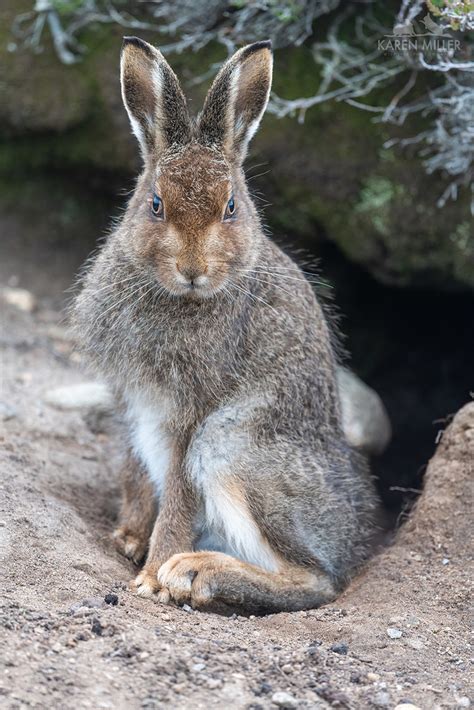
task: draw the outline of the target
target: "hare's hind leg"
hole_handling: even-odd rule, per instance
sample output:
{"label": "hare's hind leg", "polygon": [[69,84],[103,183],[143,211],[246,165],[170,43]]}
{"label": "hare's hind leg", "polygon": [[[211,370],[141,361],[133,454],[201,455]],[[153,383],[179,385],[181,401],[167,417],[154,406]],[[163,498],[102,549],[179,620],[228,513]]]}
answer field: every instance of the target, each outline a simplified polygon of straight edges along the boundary
{"label": "hare's hind leg", "polygon": [[329,577],[322,571],[297,567],[282,562],[281,571],[271,572],[219,552],[197,552],[193,553],[176,554],[163,564],[158,573],[158,579],[161,585],[168,590],[170,597],[178,603],[189,603],[195,608],[214,610],[225,609],[257,614],[295,611],[317,607],[334,599],[336,595],[336,591]]}
{"label": "hare's hind leg", "polygon": [[137,564],[144,558],[157,513],[157,503],[155,490],[152,482],[147,472],[130,452],[121,472],[122,486],[122,500],[118,526],[113,534],[114,541],[120,552]]}

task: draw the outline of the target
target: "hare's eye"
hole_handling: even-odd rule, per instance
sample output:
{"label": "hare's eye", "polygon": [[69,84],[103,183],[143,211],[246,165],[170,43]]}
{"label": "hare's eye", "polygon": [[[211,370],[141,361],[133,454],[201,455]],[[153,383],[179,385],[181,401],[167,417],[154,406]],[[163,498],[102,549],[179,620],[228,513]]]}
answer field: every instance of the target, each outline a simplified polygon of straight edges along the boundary
{"label": "hare's eye", "polygon": [[154,193],[151,204],[151,207],[153,215],[157,217],[163,217],[164,208],[163,207],[163,202],[161,198],[155,193]]}
{"label": "hare's eye", "polygon": [[235,215],[236,209],[234,196],[232,195],[227,204],[224,216],[224,219],[230,219]]}

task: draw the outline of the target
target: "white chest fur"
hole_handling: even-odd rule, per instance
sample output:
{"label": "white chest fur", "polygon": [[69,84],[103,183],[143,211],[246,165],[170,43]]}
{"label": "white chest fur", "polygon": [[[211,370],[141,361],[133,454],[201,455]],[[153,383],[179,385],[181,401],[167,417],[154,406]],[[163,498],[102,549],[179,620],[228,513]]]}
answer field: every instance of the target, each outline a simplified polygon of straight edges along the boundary
{"label": "white chest fur", "polygon": [[170,439],[167,425],[170,417],[170,410],[171,404],[169,398],[165,396],[156,397],[152,398],[142,393],[135,393],[127,397],[127,415],[130,425],[131,445],[135,455],[146,468],[156,488],[158,496],[162,496],[171,458],[171,452]]}

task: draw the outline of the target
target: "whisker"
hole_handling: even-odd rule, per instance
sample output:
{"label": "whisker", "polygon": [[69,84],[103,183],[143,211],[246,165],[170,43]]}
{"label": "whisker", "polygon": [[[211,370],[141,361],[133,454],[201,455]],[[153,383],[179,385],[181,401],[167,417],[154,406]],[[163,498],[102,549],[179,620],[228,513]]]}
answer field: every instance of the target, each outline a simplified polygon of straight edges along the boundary
{"label": "whisker", "polygon": [[258,296],[250,291],[242,288],[232,281],[230,280],[229,285],[237,289],[245,295],[249,296],[262,303],[273,311],[278,314],[278,311],[266,301],[262,298]]}
{"label": "whisker", "polygon": [[270,171],[271,170],[266,170],[266,171],[259,173],[255,175],[248,176],[246,179],[247,179],[247,182],[251,182],[253,180],[263,176],[269,173]]}
{"label": "whisker", "polygon": [[[145,298],[151,291],[155,289],[156,285],[157,284],[152,284],[150,288],[135,301],[134,304],[135,305]],[[163,289],[165,288],[161,287],[162,290],[165,290]]]}
{"label": "whisker", "polygon": [[134,275],[121,280],[107,284],[99,288],[95,289],[94,290],[94,294],[103,291],[103,290],[112,288],[116,286],[118,286],[137,278],[136,275]]}
{"label": "whisker", "polygon": [[[324,286],[328,285],[329,286],[326,282],[311,278],[307,276],[300,277],[287,275],[278,271],[270,271],[258,268],[253,269],[245,270],[238,272],[247,274],[256,273],[264,275],[274,276],[278,276],[278,278],[283,279],[295,281],[306,282],[312,284]],[[301,272],[304,274],[307,272]]]}
{"label": "whisker", "polygon": [[[122,298],[115,302],[108,308],[100,314],[98,320],[103,317],[112,310],[129,298],[131,298],[143,288],[146,285],[141,283],[137,286],[136,284],[129,289],[127,291],[126,295]],[[154,284],[151,286],[153,287],[156,285]]]}
{"label": "whisker", "polygon": [[[282,291],[288,295],[292,297],[295,295],[295,294],[282,287],[281,285],[273,283],[272,285],[276,287],[277,289]],[[254,281],[268,285],[269,282],[262,279],[259,279],[254,276],[247,274],[247,278],[249,278]]]}

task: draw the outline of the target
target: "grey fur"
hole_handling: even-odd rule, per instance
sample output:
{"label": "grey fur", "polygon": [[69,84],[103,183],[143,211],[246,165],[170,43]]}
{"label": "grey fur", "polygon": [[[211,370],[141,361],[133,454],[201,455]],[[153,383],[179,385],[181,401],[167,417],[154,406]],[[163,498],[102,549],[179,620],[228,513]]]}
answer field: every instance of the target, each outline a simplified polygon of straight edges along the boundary
{"label": "grey fur", "polygon": [[[239,203],[240,234],[245,234],[245,247],[233,254],[222,288],[204,298],[177,297],[158,281],[153,261],[134,246],[143,230],[152,230],[144,204],[154,173],[177,155],[181,161],[200,149],[198,132],[188,145],[149,161],[124,216],[88,269],[71,313],[80,342],[101,375],[105,376],[118,395],[138,387],[154,394],[164,390],[174,403],[169,428],[190,452],[209,443],[241,435],[248,443],[238,463],[227,473],[243,487],[248,507],[270,547],[291,565],[315,571],[323,570],[339,589],[365,557],[376,499],[364,460],[350,449],[342,432],[335,370],[336,364],[326,320],[314,292],[297,265],[264,235],[239,164],[216,152],[215,158],[233,184]],[[209,188],[208,163],[195,162],[194,198],[187,208],[199,223],[200,194]],[[304,608],[325,600],[313,592],[313,597],[268,602],[268,608]],[[184,458],[185,476],[194,484]],[[196,496],[204,494],[196,484]]]}

